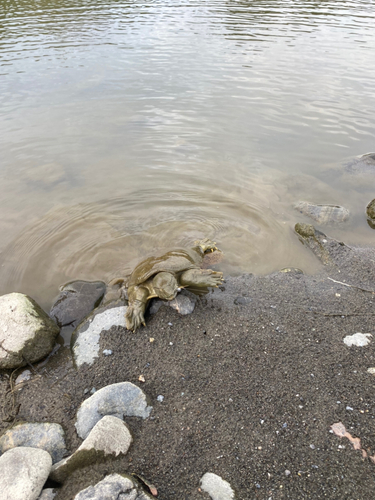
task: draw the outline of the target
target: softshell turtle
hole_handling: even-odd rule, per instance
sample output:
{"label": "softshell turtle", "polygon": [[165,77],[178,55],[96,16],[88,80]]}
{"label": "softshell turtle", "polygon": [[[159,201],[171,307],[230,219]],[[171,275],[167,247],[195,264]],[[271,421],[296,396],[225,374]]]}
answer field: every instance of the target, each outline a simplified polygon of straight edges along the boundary
{"label": "softshell turtle", "polygon": [[205,254],[218,250],[214,242],[206,239],[195,242],[195,247],[189,249],[175,249],[159,257],[150,257],[138,264],[130,276],[128,283],[128,308],[125,316],[127,328],[135,332],[141,324],[145,325],[144,314],[148,303],[151,298],[156,297],[166,300],[173,300],[181,288],[185,288],[198,295],[207,293],[207,287],[218,287],[223,282],[223,274],[209,269],[200,269]]}

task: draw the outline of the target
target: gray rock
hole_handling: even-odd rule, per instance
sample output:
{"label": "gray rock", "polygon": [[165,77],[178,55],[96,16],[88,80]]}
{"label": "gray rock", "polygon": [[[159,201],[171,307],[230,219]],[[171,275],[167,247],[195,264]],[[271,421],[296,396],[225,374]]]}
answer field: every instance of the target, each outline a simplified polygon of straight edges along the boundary
{"label": "gray rock", "polygon": [[54,322],[38,305],[35,301],[26,295],[19,293],[11,293],[0,297],[0,369],[5,369],[14,368],[26,365],[28,362],[33,363],[43,358],[49,354],[54,346],[56,338],[59,332],[59,328]]}
{"label": "gray rock", "polygon": [[93,314],[88,317],[74,332],[72,338],[72,348],[74,360],[77,367],[81,367],[85,363],[91,365],[95,359],[99,357],[99,344],[100,336],[103,331],[107,331],[113,326],[126,326],[125,319],[126,306],[124,306],[122,301],[117,301],[104,307],[96,309]]}
{"label": "gray rock", "polygon": [[303,214],[315,220],[320,224],[339,223],[348,220],[350,213],[347,209],[341,206],[337,205],[323,205],[315,204],[303,201],[300,201],[294,205],[294,208]]}
{"label": "gray rock", "polygon": [[51,456],[45,451],[40,449],[24,447],[19,447],[9,450],[0,457],[0,484],[1,500],[36,500],[40,494],[44,484],[48,477],[52,464]]}
{"label": "gray rock", "polygon": [[347,162],[344,166],[346,171],[353,174],[373,174],[375,171],[375,153],[368,153],[363,155],[356,157]]}
{"label": "gray rock", "polygon": [[121,419],[125,416],[136,416],[146,419],[150,414],[152,407],[147,405],[146,397],[142,390],[135,385],[129,382],[120,382],[120,383],[109,385],[99,390],[86,400],[82,404],[77,413],[77,421],[75,425],[78,434],[82,439],[86,438],[93,427],[104,415],[112,415]]}
{"label": "gray rock", "polygon": [[205,473],[201,479],[201,489],[209,494],[212,500],[231,500],[235,498],[234,493],[229,483],[216,474],[210,473]]}
{"label": "gray rock", "polygon": [[177,311],[180,315],[186,315],[191,314],[194,310],[196,303],[197,298],[192,294],[187,294],[184,290],[176,296],[176,298],[168,302],[168,305]]}
{"label": "gray rock", "polygon": [[16,386],[31,379],[31,371],[29,370],[25,370],[16,378],[15,382],[15,386]]}
{"label": "gray rock", "polygon": [[100,281],[93,282],[79,281],[74,281],[62,287],[59,296],[51,308],[50,315],[57,323],[61,327],[71,325],[75,328],[79,325],[84,318],[95,308],[99,305],[104,295],[106,288],[105,283]]}
{"label": "gray rock", "polygon": [[64,437],[64,432],[61,426],[55,423],[26,423],[17,425],[6,431],[0,438],[0,454],[4,453],[8,450],[17,447],[22,447],[39,448],[48,452],[51,456],[54,463],[62,459],[65,453],[67,452]]}
{"label": "gray rock", "polygon": [[149,500],[155,497],[153,497],[140,490],[140,489],[136,484],[129,476],[117,474],[111,474],[94,486],[90,486],[79,493],[74,497],[74,500],[111,500],[115,499],[128,500]]}
{"label": "gray rock", "polygon": [[50,479],[62,484],[72,472],[95,462],[96,464],[100,459],[104,459],[109,455],[113,455],[126,454],[132,442],[132,437],[126,424],[119,418],[107,415],[102,418],[93,428],[88,436],[81,445],[71,456],[64,459],[59,462],[52,467],[50,475]]}
{"label": "gray rock", "polygon": [[46,488],[48,489],[44,489],[38,498],[38,500],[54,500],[52,499],[56,496],[57,492],[54,488]]}

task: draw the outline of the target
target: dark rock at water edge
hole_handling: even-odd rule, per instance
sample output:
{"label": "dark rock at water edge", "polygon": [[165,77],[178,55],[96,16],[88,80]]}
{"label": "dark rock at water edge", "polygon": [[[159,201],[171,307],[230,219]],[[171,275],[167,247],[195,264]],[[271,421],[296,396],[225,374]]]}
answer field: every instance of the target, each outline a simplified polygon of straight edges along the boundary
{"label": "dark rock at water edge", "polygon": [[100,304],[106,290],[106,283],[99,281],[94,282],[78,281],[74,281],[62,287],[59,295],[56,301],[51,308],[50,315],[57,323],[60,327],[69,326],[73,328],[77,327],[82,320],[95,308]]}

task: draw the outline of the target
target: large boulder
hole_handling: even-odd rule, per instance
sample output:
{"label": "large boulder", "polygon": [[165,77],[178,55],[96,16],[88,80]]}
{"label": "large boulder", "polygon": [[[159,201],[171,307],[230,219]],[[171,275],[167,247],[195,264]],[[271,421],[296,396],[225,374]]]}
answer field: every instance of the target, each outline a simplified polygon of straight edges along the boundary
{"label": "large boulder", "polygon": [[10,449],[0,457],[0,496],[2,500],[37,500],[48,477],[52,464],[51,456],[45,451],[40,449],[24,447]]}
{"label": "large boulder", "polygon": [[45,313],[35,301],[26,295],[19,293],[12,293],[0,297],[0,369],[9,369],[23,366],[28,363],[33,363],[43,358],[50,353],[54,346],[56,338],[60,330],[53,320]]}

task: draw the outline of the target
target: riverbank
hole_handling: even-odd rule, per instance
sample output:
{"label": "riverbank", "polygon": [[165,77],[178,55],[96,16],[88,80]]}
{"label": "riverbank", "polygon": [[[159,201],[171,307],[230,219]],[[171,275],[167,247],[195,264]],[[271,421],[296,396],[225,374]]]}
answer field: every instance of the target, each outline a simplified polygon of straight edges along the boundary
{"label": "riverbank", "polygon": [[[359,332],[374,334],[373,311],[375,293],[374,274],[375,250],[348,247],[319,233],[305,236],[304,241],[324,263],[318,275],[308,276],[295,269],[266,276],[245,275],[227,278],[223,286],[199,300],[193,313],[183,317],[169,307],[162,307],[135,335],[122,327],[114,327],[100,336],[100,357],[91,365],[75,369],[68,349],[62,348],[43,365],[38,365],[30,380],[14,393],[15,399],[5,396],[10,384],[5,373],[0,376],[0,396],[6,402],[4,418],[33,422],[58,422],[65,429],[68,451],[73,452],[81,443],[75,431],[76,412],[91,390],[118,382],[129,381],[141,387],[153,408],[149,419],[125,418],[135,441],[125,457],[74,472],[55,498],[68,500],[85,487],[98,481],[111,472],[134,472],[143,476],[157,487],[161,500],[210,498],[199,490],[199,481],[205,472],[214,472],[230,483],[238,500],[299,498],[368,499],[375,495],[375,405],[374,400],[375,376],[367,370],[375,366],[375,340],[372,336],[368,345],[361,347],[345,345],[344,338]],[[330,427],[341,421],[351,437],[360,438],[360,449],[356,451],[347,437],[339,438]],[[1,432],[11,424],[3,421],[0,425]],[[105,349],[113,351],[111,355],[103,355]]]}

